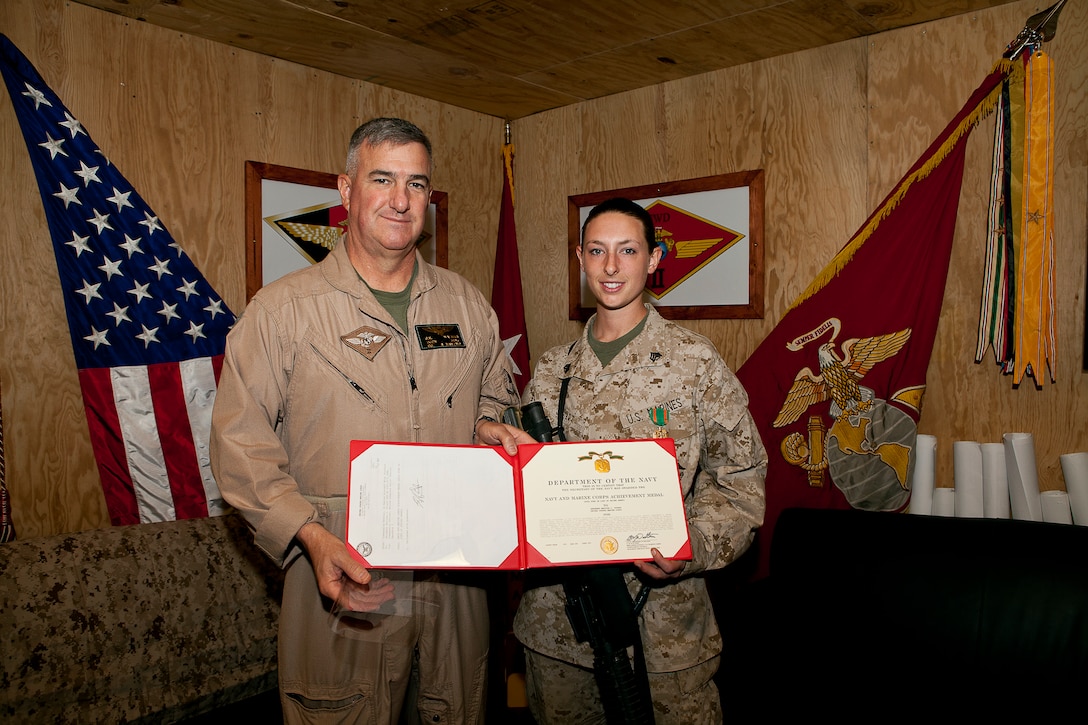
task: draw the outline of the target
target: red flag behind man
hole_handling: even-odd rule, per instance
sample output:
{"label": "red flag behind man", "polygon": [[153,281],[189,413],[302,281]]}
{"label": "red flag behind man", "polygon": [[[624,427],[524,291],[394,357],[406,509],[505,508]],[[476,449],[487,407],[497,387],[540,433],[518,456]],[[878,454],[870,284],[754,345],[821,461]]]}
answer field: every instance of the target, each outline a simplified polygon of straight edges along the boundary
{"label": "red flag behind man", "polygon": [[493,284],[492,303],[499,320],[500,335],[513,362],[515,382],[520,395],[530,377],[529,356],[514,215],[513,184],[512,168],[514,149],[512,144],[505,144],[503,149],[504,167],[504,179]]}
{"label": "red flag behind man", "polygon": [[757,576],[766,575],[771,538],[778,514],[788,507],[900,510],[909,502],[913,450],[927,370],[941,308],[957,214],[967,137],[980,119],[993,108],[1009,64],[1003,64],[986,78],[963,108],[737,372],[750,397],[750,408],[769,453],[766,520],[757,538],[759,557]]}

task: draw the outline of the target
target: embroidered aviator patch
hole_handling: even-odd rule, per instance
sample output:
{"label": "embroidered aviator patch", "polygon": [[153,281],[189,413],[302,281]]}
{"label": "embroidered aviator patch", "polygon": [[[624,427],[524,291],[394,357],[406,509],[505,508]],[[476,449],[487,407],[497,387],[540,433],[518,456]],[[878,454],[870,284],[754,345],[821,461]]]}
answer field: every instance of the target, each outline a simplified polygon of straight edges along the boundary
{"label": "embroidered aviator patch", "polygon": [[372,361],[378,353],[390,340],[391,336],[372,327],[364,326],[348,334],[341,336],[341,340],[352,349]]}

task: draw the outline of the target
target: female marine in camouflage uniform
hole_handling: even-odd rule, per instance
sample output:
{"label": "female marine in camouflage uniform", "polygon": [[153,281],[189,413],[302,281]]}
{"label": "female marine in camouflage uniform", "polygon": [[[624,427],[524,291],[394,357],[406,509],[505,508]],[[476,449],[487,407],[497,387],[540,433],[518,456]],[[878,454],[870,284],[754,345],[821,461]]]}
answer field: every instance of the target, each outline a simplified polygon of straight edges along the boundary
{"label": "female marine in camouflage uniform", "polygon": [[[577,341],[550,350],[540,358],[523,402],[540,401],[550,421],[557,423],[561,379],[570,378],[562,423],[568,440],[674,438],[694,555],[691,561],[667,560],[655,548],[653,561],[637,563],[625,577],[632,595],[646,582],[652,587],[639,621],[656,722],[689,725],[723,721],[718,693],[712,679],[721,659],[722,641],[701,572],[727,565],[747,549],[763,517],[767,455],[749,412],[745,391],[708,340],[663,318],[641,299],[647,276],[661,262],[661,250],[654,246],[653,220],[642,207],[626,199],[611,199],[594,208],[586,219],[577,256],[597,301],[596,312]],[[592,670],[590,645],[576,641],[564,609],[564,593],[556,571],[533,573],[515,619],[515,634],[526,647],[530,710],[540,725],[604,722],[604,716]]]}

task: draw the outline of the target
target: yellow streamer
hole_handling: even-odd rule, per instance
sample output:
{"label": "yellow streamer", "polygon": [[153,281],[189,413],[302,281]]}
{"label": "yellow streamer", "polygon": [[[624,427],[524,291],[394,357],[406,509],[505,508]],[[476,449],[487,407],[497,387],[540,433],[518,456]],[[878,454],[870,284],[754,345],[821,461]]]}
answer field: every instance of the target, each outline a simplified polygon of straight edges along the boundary
{"label": "yellow streamer", "polygon": [[[1017,260],[1017,300],[1015,314],[1015,331],[1016,347],[1014,373],[1014,383],[1019,385],[1025,374],[1031,374],[1038,385],[1045,384],[1047,367],[1053,380],[1056,346],[1054,326],[1054,253],[1052,209],[1054,164],[1053,151],[1053,102],[1051,61],[1042,51],[1035,53],[1027,63],[1024,93],[1025,113],[1022,176],[1023,190],[1021,204],[1014,208],[1019,211],[1018,227],[1020,243]],[[1014,180],[1019,169],[1013,168]]]}

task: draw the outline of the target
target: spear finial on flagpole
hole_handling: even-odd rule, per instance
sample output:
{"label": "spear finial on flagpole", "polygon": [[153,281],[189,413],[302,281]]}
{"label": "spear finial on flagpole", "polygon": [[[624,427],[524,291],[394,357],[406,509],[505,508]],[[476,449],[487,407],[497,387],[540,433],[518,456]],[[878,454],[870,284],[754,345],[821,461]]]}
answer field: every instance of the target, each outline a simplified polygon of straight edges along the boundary
{"label": "spear finial on flagpole", "polygon": [[1017,58],[1027,49],[1035,50],[1044,42],[1052,40],[1055,34],[1059,15],[1067,0],[1061,0],[1049,8],[1030,17],[1019,34],[1007,47],[1003,57],[1011,60]]}
{"label": "spear finial on flagpole", "polygon": [[509,121],[505,121],[504,136],[504,142],[507,146],[511,143],[511,126]]}

